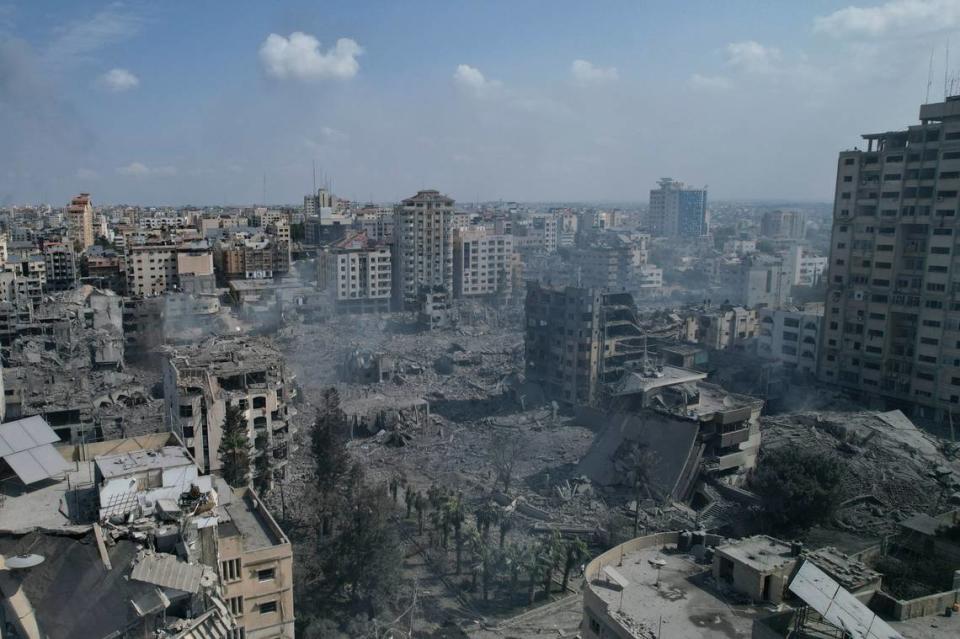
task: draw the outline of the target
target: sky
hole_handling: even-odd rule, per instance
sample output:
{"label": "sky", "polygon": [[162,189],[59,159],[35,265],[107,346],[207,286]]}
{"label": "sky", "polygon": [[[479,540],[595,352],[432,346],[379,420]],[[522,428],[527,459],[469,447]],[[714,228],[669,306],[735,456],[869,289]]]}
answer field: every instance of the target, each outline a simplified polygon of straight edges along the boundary
{"label": "sky", "polygon": [[[60,205],[76,192],[92,192],[95,203],[127,203],[147,205],[297,203],[313,188],[313,170],[343,198],[389,202],[432,187],[463,201],[646,201],[658,178],[666,176],[709,189],[711,199],[831,200],[838,152],[859,144],[862,133],[899,129],[913,123],[929,88],[930,101],[940,100],[960,65],[960,0],[728,1],[561,0],[309,1],[186,0],[103,2],[80,0],[0,0],[0,205],[45,202]],[[946,55],[953,36],[953,63]]]}

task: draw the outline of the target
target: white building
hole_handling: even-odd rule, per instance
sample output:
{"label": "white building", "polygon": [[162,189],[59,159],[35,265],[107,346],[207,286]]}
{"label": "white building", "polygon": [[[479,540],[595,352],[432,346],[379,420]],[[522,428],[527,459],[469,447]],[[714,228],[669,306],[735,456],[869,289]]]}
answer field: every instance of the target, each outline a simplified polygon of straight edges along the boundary
{"label": "white building", "polygon": [[488,234],[485,227],[474,226],[454,229],[453,270],[453,293],[456,298],[495,295],[509,296],[512,291],[512,281],[511,277],[514,260],[513,236]]}
{"label": "white building", "polygon": [[319,281],[332,295],[338,312],[387,312],[389,308],[392,292],[392,263],[391,246],[370,241],[364,230],[337,242],[322,252],[319,262]]}
{"label": "white building", "polygon": [[812,376],[817,373],[819,342],[823,318],[823,309],[822,305],[811,305],[802,309],[759,309],[758,355],[764,358],[782,362],[786,368],[793,369]]}
{"label": "white building", "polygon": [[791,273],[792,284],[799,286],[815,286],[819,284],[827,269],[829,258],[815,255],[797,244],[783,254],[786,269]]}

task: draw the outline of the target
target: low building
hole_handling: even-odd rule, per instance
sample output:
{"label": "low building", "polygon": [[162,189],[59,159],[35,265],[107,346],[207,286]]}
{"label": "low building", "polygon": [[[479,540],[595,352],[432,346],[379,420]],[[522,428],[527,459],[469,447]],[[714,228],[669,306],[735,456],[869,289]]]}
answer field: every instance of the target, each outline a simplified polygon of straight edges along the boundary
{"label": "low building", "polygon": [[708,307],[695,310],[684,321],[683,336],[686,341],[696,343],[713,350],[723,350],[741,347],[755,336],[757,331],[757,311],[739,306],[724,305],[719,307]]}
{"label": "low building", "polygon": [[318,261],[318,280],[320,288],[327,290],[333,299],[337,312],[346,313],[389,312],[392,292],[392,254],[390,245],[370,240],[365,230],[332,244],[321,251]]}
{"label": "low building", "polygon": [[799,558],[802,546],[798,544],[790,544],[765,535],[759,535],[717,546],[714,557],[713,568],[713,575],[717,582],[728,584],[731,588],[757,602],[782,603],[791,574]]}

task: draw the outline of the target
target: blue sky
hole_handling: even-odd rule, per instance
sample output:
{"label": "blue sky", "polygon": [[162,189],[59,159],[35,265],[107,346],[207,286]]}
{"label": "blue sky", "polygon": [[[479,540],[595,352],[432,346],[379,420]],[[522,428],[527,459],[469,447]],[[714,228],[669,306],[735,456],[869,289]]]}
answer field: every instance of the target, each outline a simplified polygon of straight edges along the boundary
{"label": "blue sky", "polygon": [[102,2],[37,0],[0,2],[0,203],[62,202],[75,191],[91,191],[98,202],[158,204],[259,203],[265,174],[268,202],[297,202],[310,188],[314,160],[339,194],[358,199],[395,200],[424,187],[438,188],[459,199],[644,201],[655,180],[666,175],[710,188],[712,198],[830,199],[837,151],[857,144],[859,133],[903,127],[914,121],[925,91],[931,50],[935,55],[932,97],[943,97],[944,49],[952,34],[960,61],[960,0],[869,0],[782,2],[507,1],[281,2],[228,1]]}

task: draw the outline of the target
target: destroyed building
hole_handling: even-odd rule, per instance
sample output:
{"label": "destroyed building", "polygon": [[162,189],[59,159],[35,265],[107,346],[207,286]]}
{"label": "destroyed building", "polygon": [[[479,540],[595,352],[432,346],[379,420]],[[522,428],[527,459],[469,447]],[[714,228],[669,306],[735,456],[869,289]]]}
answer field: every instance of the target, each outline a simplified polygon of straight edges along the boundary
{"label": "destroyed building", "polygon": [[527,381],[540,384],[549,398],[569,404],[596,405],[603,395],[602,385],[619,380],[629,363],[642,357],[644,352],[643,334],[638,325],[633,298],[630,294],[572,287],[558,288],[542,285],[537,282],[528,282],[525,306],[526,321],[525,334],[526,369]]}
{"label": "destroyed building", "polygon": [[[132,639],[145,636],[166,639],[294,638],[292,551],[289,542],[255,493],[248,489],[234,491],[216,477],[203,476],[179,441],[169,433],[75,446],[51,445],[56,436],[42,424],[32,424],[29,432],[42,435],[29,457],[11,464],[17,475],[1,483],[5,507],[0,514],[0,552],[7,562],[0,578],[5,629],[24,639]],[[23,440],[6,431],[8,424],[0,425],[0,446]],[[14,459],[18,453],[6,453],[3,461]]]}
{"label": "destroyed building", "polygon": [[208,339],[198,344],[179,347],[166,347],[163,374],[166,426],[183,440],[201,469],[207,472],[220,470],[221,464],[218,453],[227,406],[234,406],[241,409],[248,424],[248,436],[253,447],[252,458],[267,455],[273,477],[282,478],[293,443],[291,439],[295,426],[291,419],[297,410],[291,405],[296,393],[293,373],[288,370],[280,353],[266,339],[225,337]]}

